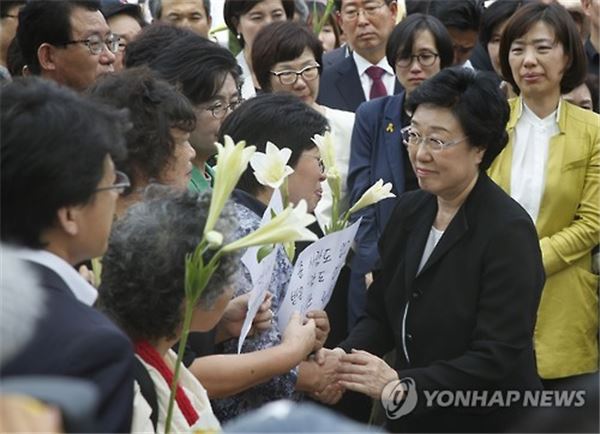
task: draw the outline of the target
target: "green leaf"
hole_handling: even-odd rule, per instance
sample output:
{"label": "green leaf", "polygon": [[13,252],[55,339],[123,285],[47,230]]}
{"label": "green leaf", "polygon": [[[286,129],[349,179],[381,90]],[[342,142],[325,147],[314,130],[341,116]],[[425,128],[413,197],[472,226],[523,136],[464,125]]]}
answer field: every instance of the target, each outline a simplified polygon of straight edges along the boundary
{"label": "green leaf", "polygon": [[259,263],[267,256],[272,252],[274,248],[274,247],[273,243],[269,245],[265,245],[259,248],[257,252],[257,260]]}

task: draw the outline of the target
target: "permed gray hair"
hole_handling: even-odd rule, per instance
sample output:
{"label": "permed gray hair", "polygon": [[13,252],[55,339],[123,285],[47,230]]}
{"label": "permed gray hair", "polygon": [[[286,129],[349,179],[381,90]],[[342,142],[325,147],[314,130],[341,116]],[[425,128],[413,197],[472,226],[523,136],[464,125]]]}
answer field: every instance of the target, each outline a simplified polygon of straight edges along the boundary
{"label": "permed gray hair", "polygon": [[[143,201],[130,207],[124,216],[115,223],[109,242],[108,250],[103,258],[102,276],[98,302],[99,306],[124,329],[133,340],[154,340],[160,338],[174,338],[183,320],[183,311],[185,275],[185,255],[193,252],[201,239],[210,204],[211,193],[177,192],[161,185],[151,185],[146,189]],[[234,281],[239,265],[239,254],[230,254],[222,256],[218,267],[199,300],[199,307],[206,311],[210,310],[214,303]],[[231,241],[236,222],[233,204],[229,202],[225,205],[215,229],[223,234],[225,244]],[[207,263],[211,256],[204,258]]]}

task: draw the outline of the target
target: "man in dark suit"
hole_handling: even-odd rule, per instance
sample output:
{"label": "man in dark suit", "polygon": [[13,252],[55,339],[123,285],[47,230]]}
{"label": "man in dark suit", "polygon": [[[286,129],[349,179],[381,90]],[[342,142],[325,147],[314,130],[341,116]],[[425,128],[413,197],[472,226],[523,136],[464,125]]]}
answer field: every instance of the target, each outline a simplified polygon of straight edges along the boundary
{"label": "man in dark suit", "polygon": [[334,55],[340,60],[325,67],[321,74],[319,92],[317,102],[328,107],[354,112],[362,102],[378,97],[396,94],[402,89],[395,77],[393,68],[387,63],[385,56],[386,43],[395,25],[397,6],[395,0],[336,0],[339,22],[354,52],[346,57],[344,51],[339,51]]}
{"label": "man in dark suit", "polygon": [[600,47],[600,0],[581,0],[581,4],[585,14],[589,17],[590,25],[590,33],[589,37],[585,42],[585,49],[588,62],[588,73],[599,75],[600,73],[600,53],[599,55]]}
{"label": "man in dark suit", "polygon": [[352,51],[348,44],[345,44],[323,55],[323,68],[326,69],[340,62],[346,58],[351,55]]}
{"label": "man in dark suit", "polygon": [[46,298],[46,312],[38,324],[31,341],[2,368],[2,377],[26,375],[58,375],[83,378],[96,384],[99,394],[96,431],[101,432],[130,432],[133,398],[133,354],[131,342],[109,319],[92,307],[97,295],[96,291],[72,266],[100,255],[105,251],[119,193],[129,185],[128,179],[115,171],[112,158],[122,158],[125,152],[123,115],[85,100],[69,89],[32,77],[11,83],[0,90],[0,116],[2,128],[0,141],[1,197],[1,240],[17,246],[16,256],[29,262],[38,277]]}

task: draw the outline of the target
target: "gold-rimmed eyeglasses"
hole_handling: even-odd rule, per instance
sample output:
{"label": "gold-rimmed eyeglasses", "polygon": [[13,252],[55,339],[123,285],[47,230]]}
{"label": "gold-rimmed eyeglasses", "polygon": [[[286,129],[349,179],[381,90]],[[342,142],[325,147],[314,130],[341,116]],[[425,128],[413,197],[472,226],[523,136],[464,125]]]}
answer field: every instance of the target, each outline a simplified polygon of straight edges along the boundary
{"label": "gold-rimmed eyeglasses", "polygon": [[427,149],[433,152],[440,152],[451,146],[455,145],[467,139],[468,137],[463,137],[463,138],[451,141],[447,141],[427,136],[422,136],[417,130],[410,126],[407,126],[400,131],[402,139],[402,141],[407,148],[417,149],[423,143]]}

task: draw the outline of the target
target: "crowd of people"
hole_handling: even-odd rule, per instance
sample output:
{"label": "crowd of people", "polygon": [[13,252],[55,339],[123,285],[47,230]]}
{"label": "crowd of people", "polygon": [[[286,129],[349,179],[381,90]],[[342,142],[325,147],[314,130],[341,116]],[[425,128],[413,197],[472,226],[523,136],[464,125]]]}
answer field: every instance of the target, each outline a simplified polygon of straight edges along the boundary
{"label": "crowd of people", "polygon": [[[167,432],[238,430],[353,431],[372,429],[396,432],[598,432],[599,352],[600,130],[599,99],[600,0],[223,0],[223,28],[214,27],[210,0],[0,0],[0,203],[1,277],[0,431],[5,432]],[[190,337],[183,354],[177,345],[183,332],[187,259],[201,241],[216,179],[227,167],[218,166],[216,144],[230,139],[266,152],[272,144],[289,151],[286,201],[305,206],[317,219],[308,229],[323,239],[338,210],[347,211],[379,180],[390,184],[393,196],[350,215],[359,227],[327,307],[293,315],[286,325],[277,321],[298,256],[309,243],[297,243],[294,256],[282,245],[274,245],[274,266],[267,289],[240,352],[237,347],[255,283],[239,252],[224,254],[191,314]],[[274,192],[247,166],[215,225],[227,243],[259,229]],[[315,135],[331,137],[340,198],[328,182],[331,173]],[[545,405],[529,405],[521,398],[550,391]],[[478,396],[450,404],[440,398],[446,396]],[[295,402],[293,409],[270,404],[281,399]],[[581,399],[565,406],[562,396],[572,393]],[[214,36],[221,31],[230,34],[226,47]],[[176,391],[172,415],[167,417],[172,387]]]}

